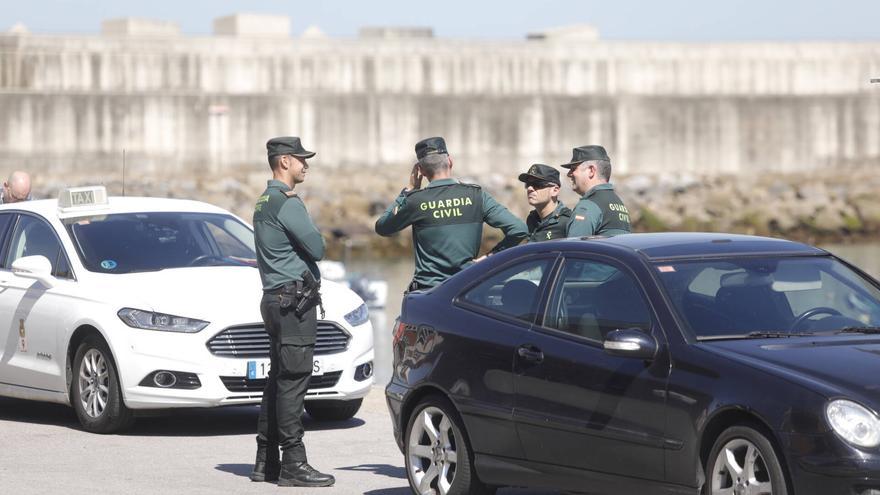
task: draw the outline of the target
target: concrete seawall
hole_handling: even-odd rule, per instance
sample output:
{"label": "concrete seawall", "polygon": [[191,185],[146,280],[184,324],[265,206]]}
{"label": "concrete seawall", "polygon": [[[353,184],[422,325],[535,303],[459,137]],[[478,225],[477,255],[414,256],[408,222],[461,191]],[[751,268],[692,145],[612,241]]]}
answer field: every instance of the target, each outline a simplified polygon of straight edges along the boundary
{"label": "concrete seawall", "polygon": [[533,162],[565,162],[573,145],[603,142],[611,152],[616,172],[634,174],[674,170],[704,174],[735,173],[750,170],[787,172],[831,166],[876,166],[880,161],[880,89],[867,81],[880,73],[880,43],[642,43],[572,40],[477,41],[437,39],[264,39],[224,36],[64,36],[0,34],[0,170],[18,167],[82,173],[118,170],[124,148],[129,167],[142,173],[164,173],[206,166],[217,172],[264,162],[264,143],[269,136],[298,133],[318,154],[317,164],[327,168],[404,166],[413,160],[413,142],[430,135],[445,135],[453,154],[478,177],[493,172],[513,173]]}

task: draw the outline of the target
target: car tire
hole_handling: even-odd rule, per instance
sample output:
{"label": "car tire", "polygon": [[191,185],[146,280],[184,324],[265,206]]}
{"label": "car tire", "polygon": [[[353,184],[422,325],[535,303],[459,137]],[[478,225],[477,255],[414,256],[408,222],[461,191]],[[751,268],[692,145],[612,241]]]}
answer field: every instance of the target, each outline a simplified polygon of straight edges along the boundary
{"label": "car tire", "polygon": [[350,419],[357,413],[361,406],[363,399],[356,399],[352,400],[336,401],[326,400],[306,401],[304,406],[308,414],[317,421],[342,421]]}
{"label": "car tire", "polygon": [[788,495],[789,491],[779,456],[768,438],[757,430],[748,426],[741,425],[731,427],[723,431],[714,444],[706,464],[706,479],[702,495],[716,495],[722,493],[764,493],[769,492],[775,495]]}
{"label": "car tire", "polygon": [[404,440],[404,452],[407,475],[412,491],[419,494],[432,493],[439,495],[489,495],[494,493],[496,489],[485,485],[478,479],[474,466],[473,457],[463,424],[454,406],[447,399],[437,396],[430,396],[416,406],[408,420]]}
{"label": "car tire", "polygon": [[106,343],[99,336],[89,335],[79,346],[75,354],[71,387],[71,401],[81,425],[86,431],[103,434],[120,432],[130,427],[134,420],[133,412],[124,405],[118,373],[110,351]]}

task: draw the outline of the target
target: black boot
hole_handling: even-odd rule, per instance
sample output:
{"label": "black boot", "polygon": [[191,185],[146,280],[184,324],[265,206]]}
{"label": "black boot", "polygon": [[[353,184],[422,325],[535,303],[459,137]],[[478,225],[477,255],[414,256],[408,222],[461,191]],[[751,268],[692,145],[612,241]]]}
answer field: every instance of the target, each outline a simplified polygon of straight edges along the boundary
{"label": "black boot", "polygon": [[327,487],[332,486],[335,482],[335,478],[331,475],[321,473],[313,468],[306,462],[288,463],[282,465],[280,476],[278,480],[278,486],[289,487]]}
{"label": "black boot", "polygon": [[253,482],[274,482],[278,480],[280,472],[280,463],[277,445],[273,447],[258,447],[254,468],[249,477]]}

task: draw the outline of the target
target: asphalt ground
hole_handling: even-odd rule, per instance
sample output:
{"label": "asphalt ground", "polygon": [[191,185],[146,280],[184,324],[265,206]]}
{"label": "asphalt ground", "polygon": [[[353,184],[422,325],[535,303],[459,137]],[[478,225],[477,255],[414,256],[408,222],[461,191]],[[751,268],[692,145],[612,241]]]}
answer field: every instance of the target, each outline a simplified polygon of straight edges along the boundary
{"label": "asphalt ground", "polygon": [[[77,494],[203,494],[231,493],[238,494],[289,493],[406,495],[411,493],[406,479],[404,460],[393,439],[391,422],[381,387],[374,387],[355,418],[343,422],[321,423],[305,418],[305,440],[310,462],[317,469],[333,474],[337,481],[333,488],[281,488],[269,483],[253,483],[247,478],[253,463],[258,406],[242,406],[203,410],[175,411],[139,418],[132,429],[121,435],[98,435],[82,431],[72,409],[61,405],[0,398],[0,494],[43,494],[52,493]],[[515,489],[499,490],[502,495],[549,495],[557,492]]]}

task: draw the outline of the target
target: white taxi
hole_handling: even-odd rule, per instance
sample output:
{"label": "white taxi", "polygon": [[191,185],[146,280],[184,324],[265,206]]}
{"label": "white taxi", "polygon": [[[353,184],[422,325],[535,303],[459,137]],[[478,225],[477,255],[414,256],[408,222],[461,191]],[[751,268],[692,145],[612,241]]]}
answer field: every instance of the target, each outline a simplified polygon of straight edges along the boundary
{"label": "white taxi", "polygon": [[[0,396],[72,404],[85,430],[102,433],[117,432],[129,426],[138,410],[260,403],[269,365],[269,342],[260,315],[261,282],[255,261],[253,228],[222,208],[195,201],[153,198],[107,197],[103,186],[63,189],[58,200],[31,201],[0,206]],[[306,411],[317,420],[342,420],[354,416],[373,382],[373,334],[365,302],[349,289],[327,280],[321,282],[325,316],[318,324],[313,373],[306,399]]]}

